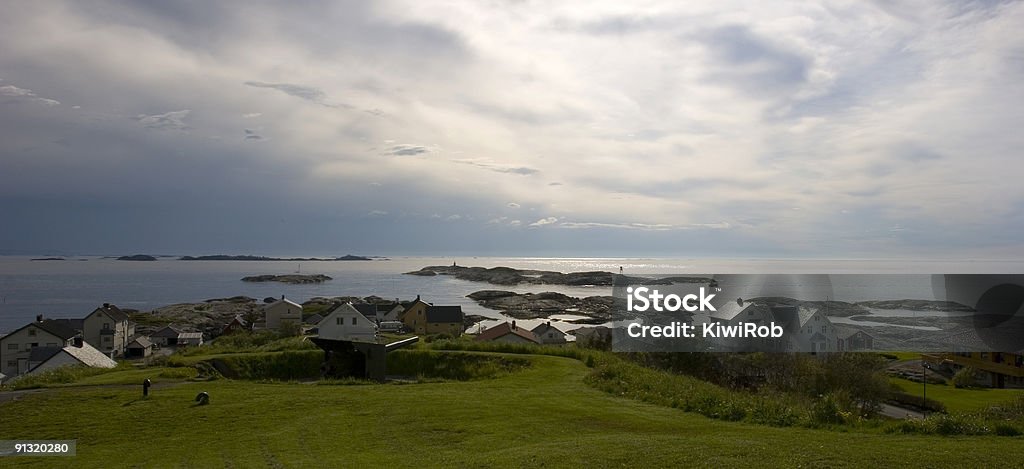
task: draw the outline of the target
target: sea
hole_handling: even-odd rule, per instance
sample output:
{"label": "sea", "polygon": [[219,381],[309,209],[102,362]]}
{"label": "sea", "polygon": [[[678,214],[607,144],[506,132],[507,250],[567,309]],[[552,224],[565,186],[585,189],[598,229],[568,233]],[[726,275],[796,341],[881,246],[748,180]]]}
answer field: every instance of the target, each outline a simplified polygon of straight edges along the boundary
{"label": "sea", "polygon": [[[523,293],[552,291],[578,297],[611,294],[611,287],[546,285],[501,286],[461,280],[448,276],[416,276],[403,274],[426,266],[449,265],[492,267],[496,266],[565,272],[606,271],[641,276],[686,276],[728,274],[787,274],[773,278],[794,282],[793,290],[803,292],[806,300],[831,299],[845,301],[893,299],[932,299],[931,274],[945,273],[976,274],[1024,274],[1024,261],[1004,260],[774,259],[568,258],[499,257],[394,257],[362,261],[184,261],[174,257],[160,257],[155,261],[128,261],[98,256],[72,256],[57,260],[31,260],[40,256],[0,256],[0,335],[18,328],[40,315],[49,318],[83,317],[105,302],[142,311],[178,303],[190,303],[242,295],[258,299],[285,296],[300,303],[315,297],[370,296],[408,300],[419,296],[432,304],[462,306],[465,313],[487,317],[484,327],[509,319],[498,312],[483,307],[465,296],[478,290],[499,289]],[[333,279],[324,283],[295,285],[272,282],[258,283],[242,282],[241,277],[265,274],[298,274],[325,274]],[[825,293],[815,285],[800,285],[808,278],[796,274],[874,274],[842,277],[858,279],[853,285],[832,282]],[[552,318],[564,330],[580,327],[569,322],[579,318],[569,314]],[[520,321],[529,328],[539,321]]]}

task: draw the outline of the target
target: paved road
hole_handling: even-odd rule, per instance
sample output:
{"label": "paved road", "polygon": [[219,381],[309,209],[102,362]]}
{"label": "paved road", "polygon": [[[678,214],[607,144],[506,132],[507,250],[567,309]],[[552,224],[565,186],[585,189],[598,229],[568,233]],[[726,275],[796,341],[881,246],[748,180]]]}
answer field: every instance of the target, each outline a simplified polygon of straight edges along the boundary
{"label": "paved road", "polygon": [[881,405],[880,415],[896,419],[924,419],[924,414],[918,411],[903,408],[883,403]]}

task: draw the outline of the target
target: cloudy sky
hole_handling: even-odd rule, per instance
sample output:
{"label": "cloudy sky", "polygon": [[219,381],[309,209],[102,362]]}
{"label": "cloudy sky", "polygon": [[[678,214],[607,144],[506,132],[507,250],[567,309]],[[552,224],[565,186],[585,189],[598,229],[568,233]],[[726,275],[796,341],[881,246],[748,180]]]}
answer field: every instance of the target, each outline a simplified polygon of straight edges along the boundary
{"label": "cloudy sky", "polygon": [[6,252],[128,253],[437,254],[589,256],[864,257],[1017,258],[1024,252],[1024,154],[1024,2],[915,2],[691,2],[375,2],[14,2],[0,8],[0,250]]}

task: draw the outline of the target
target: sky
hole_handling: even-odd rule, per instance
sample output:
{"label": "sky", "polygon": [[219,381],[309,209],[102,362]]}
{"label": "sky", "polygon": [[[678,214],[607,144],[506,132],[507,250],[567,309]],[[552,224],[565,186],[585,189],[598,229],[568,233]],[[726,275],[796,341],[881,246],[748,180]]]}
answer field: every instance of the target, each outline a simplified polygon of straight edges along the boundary
{"label": "sky", "polygon": [[1024,252],[1024,159],[1024,2],[930,1],[648,2],[414,1],[182,2],[77,1],[7,2],[0,9],[0,253],[387,255],[657,256],[690,257],[1021,259]]}

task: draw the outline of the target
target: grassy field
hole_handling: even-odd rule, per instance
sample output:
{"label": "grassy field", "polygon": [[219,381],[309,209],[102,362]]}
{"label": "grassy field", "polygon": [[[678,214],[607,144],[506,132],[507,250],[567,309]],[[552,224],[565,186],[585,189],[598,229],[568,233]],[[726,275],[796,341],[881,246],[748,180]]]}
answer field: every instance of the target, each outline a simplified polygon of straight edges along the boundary
{"label": "grassy field", "polygon": [[[1024,392],[1018,389],[1000,389],[978,388],[960,389],[951,385],[929,384],[927,388],[927,397],[940,402],[946,406],[948,412],[967,412],[980,410],[989,406],[1001,404],[1023,394]],[[922,384],[901,378],[891,378],[892,382],[905,392],[914,395],[922,395]]]}
{"label": "grassy field", "polygon": [[[12,402],[0,403],[0,439],[78,439],[78,456],[71,460],[20,457],[4,460],[4,467],[216,467],[511,466],[789,466],[917,466],[938,467],[966,465],[1003,466],[1024,460],[1024,437],[946,437],[782,428],[718,421],[682,411],[609,395],[583,383],[589,369],[578,360],[545,356],[527,356],[532,366],[496,379],[434,383],[332,386],[301,384],[263,384],[244,381],[183,382],[158,386],[149,399],[141,399],[139,387],[108,384],[138,381],[142,373],[131,369],[104,375],[103,385],[33,391]],[[192,400],[200,390],[211,393],[211,405],[194,407]]]}

